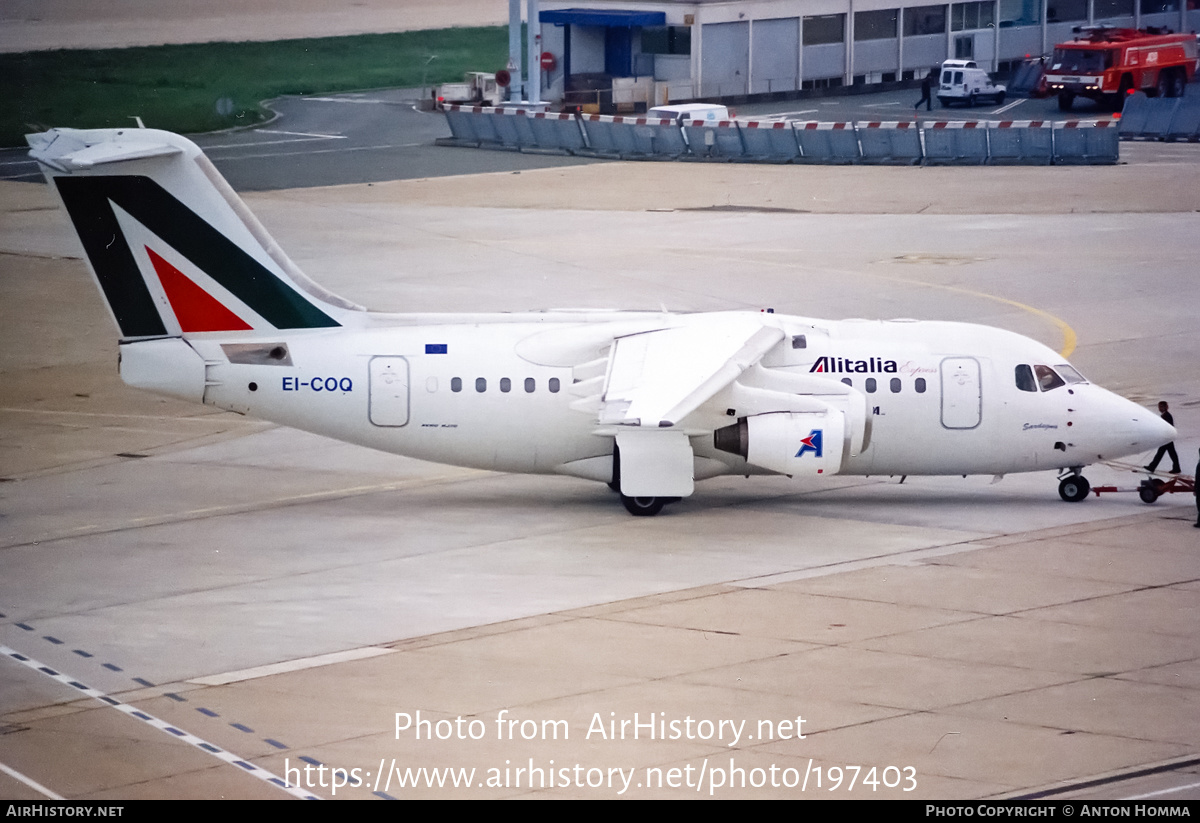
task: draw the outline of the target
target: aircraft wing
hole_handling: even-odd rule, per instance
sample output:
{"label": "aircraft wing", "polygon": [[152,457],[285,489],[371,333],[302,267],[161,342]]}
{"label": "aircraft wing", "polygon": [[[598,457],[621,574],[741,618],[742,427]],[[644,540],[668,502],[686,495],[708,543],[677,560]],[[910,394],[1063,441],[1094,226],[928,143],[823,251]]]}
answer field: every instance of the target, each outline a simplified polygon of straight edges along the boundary
{"label": "aircraft wing", "polygon": [[785,335],[781,329],[764,325],[756,316],[744,314],[694,315],[686,325],[617,337],[610,357],[599,416],[600,424],[664,428],[673,426],[754,364]]}

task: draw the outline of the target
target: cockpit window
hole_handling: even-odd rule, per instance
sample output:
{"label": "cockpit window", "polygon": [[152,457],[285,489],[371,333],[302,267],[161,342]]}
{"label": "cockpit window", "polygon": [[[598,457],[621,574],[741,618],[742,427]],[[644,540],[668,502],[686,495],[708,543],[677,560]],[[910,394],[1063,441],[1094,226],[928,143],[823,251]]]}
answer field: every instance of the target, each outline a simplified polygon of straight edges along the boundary
{"label": "cockpit window", "polygon": [[1036,392],[1037,388],[1034,379],[1031,367],[1026,364],[1020,364],[1015,367],[1015,380],[1016,386],[1019,390],[1027,392]]}
{"label": "cockpit window", "polygon": [[1067,364],[1058,364],[1054,368],[1060,376],[1064,379],[1067,384],[1086,383],[1086,379],[1076,370],[1071,366]]}
{"label": "cockpit window", "polygon": [[1052,390],[1059,387],[1066,385],[1064,380],[1050,367],[1043,365],[1035,365],[1034,368],[1037,381],[1040,387],[1043,392]]}

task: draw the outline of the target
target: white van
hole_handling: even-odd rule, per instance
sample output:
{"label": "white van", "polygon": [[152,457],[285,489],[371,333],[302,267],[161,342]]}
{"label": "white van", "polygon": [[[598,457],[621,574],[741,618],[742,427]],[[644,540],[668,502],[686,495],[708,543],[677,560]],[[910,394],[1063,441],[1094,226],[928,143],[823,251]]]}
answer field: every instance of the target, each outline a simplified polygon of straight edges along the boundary
{"label": "white van", "polygon": [[717,104],[699,103],[657,106],[650,109],[645,113],[648,118],[670,119],[678,122],[699,120],[711,122],[721,121],[730,119],[730,112],[726,106]]}
{"label": "white van", "polygon": [[976,61],[958,60],[946,60],[942,65],[938,97],[939,101],[943,107],[948,107],[953,103],[962,103],[968,106],[974,106],[979,99],[987,99],[997,105],[1003,103],[1006,95],[1006,86],[993,84],[987,73],[978,67]]}

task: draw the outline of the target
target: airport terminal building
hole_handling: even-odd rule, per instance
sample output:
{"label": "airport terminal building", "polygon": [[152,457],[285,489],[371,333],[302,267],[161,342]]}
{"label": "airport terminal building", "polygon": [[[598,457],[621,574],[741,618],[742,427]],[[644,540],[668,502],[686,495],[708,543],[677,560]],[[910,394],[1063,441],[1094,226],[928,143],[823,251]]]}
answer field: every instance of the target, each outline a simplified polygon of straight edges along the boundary
{"label": "airport terminal building", "polygon": [[825,88],[878,84],[917,79],[946,58],[972,59],[991,72],[1007,72],[1016,61],[1048,54],[1057,43],[1073,38],[1072,28],[1091,24],[1124,27],[1159,26],[1179,32],[1200,29],[1200,0],[975,0],[937,4],[916,0],[907,5],[897,0],[709,0],[638,2],[591,0],[586,8],[543,0],[540,13],[543,60],[542,96],[554,102],[582,103],[601,98],[606,83],[615,102],[647,100],[653,104],[700,99],[731,98]]}

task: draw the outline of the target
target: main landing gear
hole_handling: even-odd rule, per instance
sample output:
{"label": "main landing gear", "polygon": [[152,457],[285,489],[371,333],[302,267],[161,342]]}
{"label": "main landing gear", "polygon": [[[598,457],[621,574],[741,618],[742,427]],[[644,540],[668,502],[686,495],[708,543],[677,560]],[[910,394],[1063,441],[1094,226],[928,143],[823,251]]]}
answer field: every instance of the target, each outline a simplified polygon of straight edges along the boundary
{"label": "main landing gear", "polygon": [[1080,502],[1087,497],[1091,488],[1089,482],[1081,473],[1080,468],[1071,468],[1066,475],[1060,477],[1059,492],[1061,498],[1068,502]]}
{"label": "main landing gear", "polygon": [[636,497],[621,495],[621,501],[629,513],[635,516],[641,516],[645,517],[657,515],[667,502],[667,498],[659,497]]}

